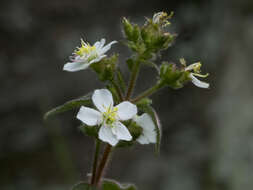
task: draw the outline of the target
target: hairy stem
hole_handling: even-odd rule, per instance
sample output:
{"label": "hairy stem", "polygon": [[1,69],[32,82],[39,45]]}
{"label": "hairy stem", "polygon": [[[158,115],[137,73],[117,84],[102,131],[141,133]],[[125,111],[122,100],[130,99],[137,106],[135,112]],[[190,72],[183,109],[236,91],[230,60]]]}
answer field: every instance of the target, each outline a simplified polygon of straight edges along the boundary
{"label": "hairy stem", "polygon": [[113,80],[111,82],[115,89],[119,97],[120,101],[123,101],[124,98],[120,88],[119,87],[117,83]]}
{"label": "hairy stem", "polygon": [[151,95],[164,86],[162,82],[158,82],[157,84],[150,88],[145,91],[135,98],[130,101],[133,103],[135,103],[146,97],[147,97]]}
{"label": "hairy stem", "polygon": [[94,157],[92,171],[92,175],[90,184],[93,185],[94,185],[95,181],[97,166],[98,159],[100,147],[101,141],[97,139],[96,138],[96,143]]}
{"label": "hairy stem", "polygon": [[125,81],[123,77],[123,75],[120,69],[118,68],[116,75],[118,80],[119,86],[122,92],[125,93],[126,89],[126,86]]}
{"label": "hairy stem", "polygon": [[132,93],[135,86],[136,80],[139,72],[140,66],[140,62],[141,61],[137,60],[134,66],[131,76],[130,81],[129,83],[127,92],[125,100],[126,98],[126,100],[130,99]]}
{"label": "hairy stem", "polygon": [[95,185],[98,187],[102,176],[106,167],[107,163],[108,163],[110,154],[112,150],[112,146],[108,144],[107,144],[104,151],[103,156],[100,163],[97,171],[97,175],[95,181]]}

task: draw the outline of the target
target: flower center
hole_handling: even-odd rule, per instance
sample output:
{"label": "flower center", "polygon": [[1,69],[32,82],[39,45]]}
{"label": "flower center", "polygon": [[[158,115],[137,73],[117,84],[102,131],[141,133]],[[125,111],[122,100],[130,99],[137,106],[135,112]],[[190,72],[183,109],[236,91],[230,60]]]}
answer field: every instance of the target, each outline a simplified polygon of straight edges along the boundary
{"label": "flower center", "polygon": [[106,124],[111,125],[117,120],[117,113],[118,109],[117,107],[113,107],[109,106],[103,114],[103,119]]}
{"label": "flower center", "polygon": [[75,49],[75,54],[81,56],[81,57],[87,54],[89,54],[96,51],[96,47],[94,46],[90,46],[90,45],[89,43],[85,43],[81,38],[81,47],[78,47],[76,51]]}

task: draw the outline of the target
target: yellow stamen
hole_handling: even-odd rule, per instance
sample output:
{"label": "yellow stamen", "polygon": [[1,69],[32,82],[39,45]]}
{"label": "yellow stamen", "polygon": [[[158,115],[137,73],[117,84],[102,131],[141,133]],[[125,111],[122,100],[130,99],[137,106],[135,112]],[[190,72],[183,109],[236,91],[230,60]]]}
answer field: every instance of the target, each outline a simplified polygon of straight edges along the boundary
{"label": "yellow stamen", "polygon": [[186,62],[184,58],[180,58],[179,60],[181,64],[185,67],[186,67]]}
{"label": "yellow stamen", "polygon": [[117,119],[117,113],[118,109],[117,107],[113,107],[109,106],[103,114],[103,118],[105,123],[109,125],[110,125],[116,121]]}
{"label": "yellow stamen", "polygon": [[85,43],[82,38],[81,40],[81,47],[78,47],[76,51],[75,49],[75,54],[81,56],[86,55],[84,54],[89,54],[91,52],[96,50],[96,47],[94,46],[90,46],[90,45],[89,43]]}

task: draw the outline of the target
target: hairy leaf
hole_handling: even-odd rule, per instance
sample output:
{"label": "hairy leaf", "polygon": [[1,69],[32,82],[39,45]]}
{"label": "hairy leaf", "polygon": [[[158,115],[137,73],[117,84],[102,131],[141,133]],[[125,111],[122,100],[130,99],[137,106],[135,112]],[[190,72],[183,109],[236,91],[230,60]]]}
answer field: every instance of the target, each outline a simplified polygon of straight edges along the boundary
{"label": "hairy leaf", "polygon": [[81,182],[77,184],[72,187],[71,190],[98,190],[96,188],[85,182]]}
{"label": "hairy leaf", "polygon": [[91,93],[88,93],[88,94],[82,97],[75,99],[69,101],[65,103],[64,104],[52,109],[46,113],[44,115],[44,120],[46,120],[50,117],[67,111],[77,108],[78,108],[83,105],[91,105]]}
{"label": "hairy leaf", "polygon": [[105,179],[103,182],[102,187],[103,190],[135,190],[138,189],[134,186],[136,185],[130,184],[121,184],[114,180],[109,179]]}

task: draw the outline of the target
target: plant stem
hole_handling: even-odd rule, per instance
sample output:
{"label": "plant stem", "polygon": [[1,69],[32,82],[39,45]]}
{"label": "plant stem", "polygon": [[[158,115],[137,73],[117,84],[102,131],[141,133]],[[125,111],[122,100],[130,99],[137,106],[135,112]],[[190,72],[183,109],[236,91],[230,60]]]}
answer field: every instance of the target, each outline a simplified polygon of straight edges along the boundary
{"label": "plant stem", "polygon": [[94,156],[93,165],[92,172],[92,176],[90,184],[93,185],[94,185],[95,181],[97,167],[97,163],[98,159],[100,146],[101,142],[99,139],[96,139],[96,143]]}
{"label": "plant stem", "polygon": [[103,156],[100,163],[97,171],[97,175],[95,181],[95,185],[98,187],[102,176],[105,168],[106,168],[107,162],[108,164],[110,154],[112,149],[112,146],[108,144],[107,144],[104,151]]}
{"label": "plant stem", "polygon": [[111,82],[117,92],[118,95],[120,99],[120,101],[123,101],[124,97],[123,99],[123,95],[121,91],[121,90],[117,84],[114,80],[111,80]]}
{"label": "plant stem", "polygon": [[164,86],[162,82],[157,82],[157,84],[150,88],[145,91],[141,94],[135,98],[130,101],[133,103],[135,103],[139,101],[143,98],[147,97],[151,95],[158,90]]}
{"label": "plant stem", "polygon": [[131,76],[130,81],[129,83],[127,92],[126,97],[125,99],[128,100],[131,96],[133,90],[135,86],[136,80],[139,72],[140,66],[140,62],[141,61],[137,60],[134,66]]}
{"label": "plant stem", "polygon": [[126,89],[125,79],[124,81],[123,75],[120,69],[118,68],[116,75],[118,80],[119,85],[122,92],[125,93]]}

